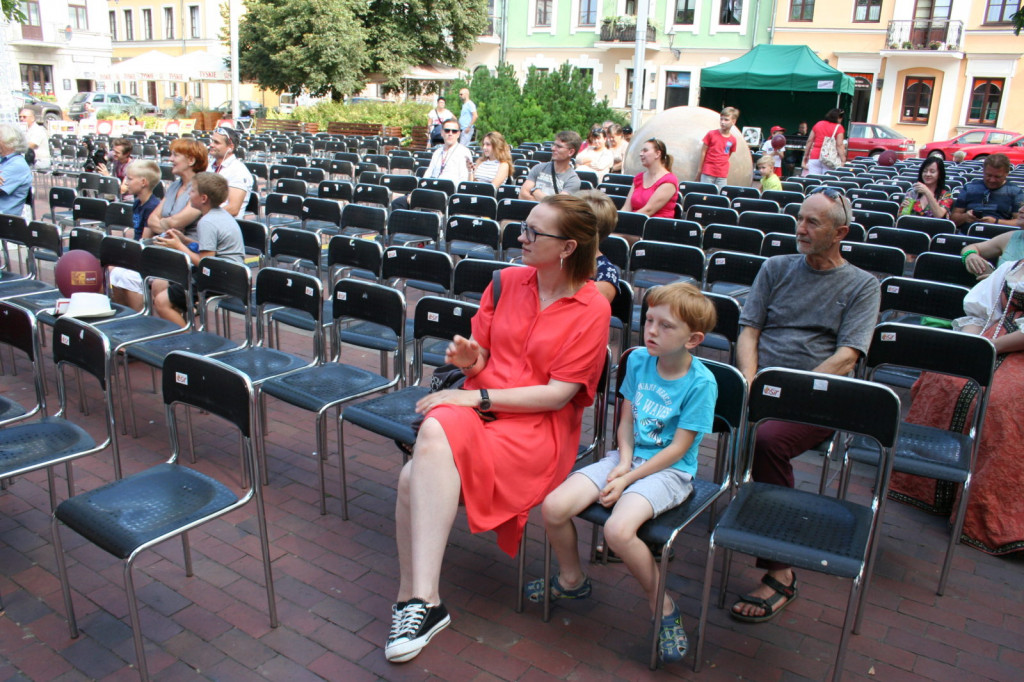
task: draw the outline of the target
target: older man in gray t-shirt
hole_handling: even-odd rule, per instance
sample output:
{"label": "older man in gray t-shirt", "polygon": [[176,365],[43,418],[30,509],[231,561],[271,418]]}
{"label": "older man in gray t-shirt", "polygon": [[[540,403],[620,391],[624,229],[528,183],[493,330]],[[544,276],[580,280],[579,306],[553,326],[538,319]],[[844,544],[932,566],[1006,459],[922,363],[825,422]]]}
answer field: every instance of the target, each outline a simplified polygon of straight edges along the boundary
{"label": "older man in gray t-shirt", "polygon": [[[850,374],[860,356],[866,353],[879,310],[880,286],[875,277],[842,259],[840,242],[848,234],[851,215],[849,200],[831,188],[810,195],[803,203],[798,216],[797,239],[798,254],[773,257],[765,263],[755,281],[740,318],[742,328],[737,347],[738,366],[749,382],[760,368],[778,366],[841,375]],[[758,429],[752,469],[753,480],[792,487],[794,483],[791,459],[832,435],[827,429],[781,422],[768,422]],[[758,566],[767,570],[761,585],[733,606],[733,617],[750,622],[762,622],[780,611],[795,595],[795,577],[789,565],[758,559]]]}

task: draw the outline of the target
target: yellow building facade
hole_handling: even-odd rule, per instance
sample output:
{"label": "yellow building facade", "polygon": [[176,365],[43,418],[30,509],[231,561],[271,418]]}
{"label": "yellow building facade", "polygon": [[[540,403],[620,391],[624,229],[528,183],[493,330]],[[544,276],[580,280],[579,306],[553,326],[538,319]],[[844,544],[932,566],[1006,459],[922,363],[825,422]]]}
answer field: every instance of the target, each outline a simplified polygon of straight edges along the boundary
{"label": "yellow building facade", "polygon": [[[221,15],[221,2],[210,0],[173,0],[169,3],[150,0],[107,0],[108,22],[112,43],[112,66],[155,50],[171,58],[194,52],[208,52],[227,56],[228,50],[219,38],[225,23]],[[213,81],[123,80],[111,79],[107,84],[109,89],[134,95],[163,108],[176,99],[187,100],[209,107],[216,107],[231,98],[230,83]],[[255,85],[242,83],[238,99],[252,100],[269,107],[276,106],[279,98],[273,93],[263,93]]]}
{"label": "yellow building facade", "polygon": [[[771,31],[775,44],[806,44],[832,65],[855,78],[858,88],[846,121],[864,121],[887,125],[917,141],[918,148],[931,141],[947,139],[967,129],[982,127],[1004,128],[1024,133],[1024,85],[1013,86],[1024,55],[1024,36],[1014,36],[1009,17],[1021,5],[1017,0],[779,0]],[[812,112],[808,118],[822,117],[825,112]]]}

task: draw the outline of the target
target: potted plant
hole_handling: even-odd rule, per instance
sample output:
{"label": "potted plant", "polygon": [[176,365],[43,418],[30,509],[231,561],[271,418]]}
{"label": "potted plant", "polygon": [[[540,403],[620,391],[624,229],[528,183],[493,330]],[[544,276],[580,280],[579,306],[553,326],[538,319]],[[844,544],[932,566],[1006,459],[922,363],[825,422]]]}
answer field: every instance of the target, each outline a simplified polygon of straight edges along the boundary
{"label": "potted plant", "polygon": [[942,43],[939,41],[931,41],[928,46],[932,50],[938,50],[942,47]]}
{"label": "potted plant", "polygon": [[913,44],[909,41],[904,41],[901,46],[903,50],[909,50],[913,48]]}

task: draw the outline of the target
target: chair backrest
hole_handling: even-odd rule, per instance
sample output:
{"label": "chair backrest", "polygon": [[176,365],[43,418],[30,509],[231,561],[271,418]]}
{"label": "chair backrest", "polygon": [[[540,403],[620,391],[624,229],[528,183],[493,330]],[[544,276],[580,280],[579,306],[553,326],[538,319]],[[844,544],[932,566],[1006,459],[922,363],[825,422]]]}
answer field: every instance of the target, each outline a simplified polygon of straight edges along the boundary
{"label": "chair backrest", "polygon": [[903,275],[906,262],[906,254],[898,248],[882,245],[843,241],[840,247],[840,252],[843,258],[864,270],[877,275]]}
{"label": "chair backrest", "polygon": [[651,242],[642,240],[633,244],[631,248],[629,266],[629,272],[631,280],[638,272],[646,270],[670,273],[690,277],[699,283],[703,281],[705,254],[701,249],[689,246],[659,242]]}
{"label": "chair backrest", "polygon": [[[245,374],[214,359],[183,351],[173,351],[165,357],[162,378],[163,398],[167,411],[172,441],[172,452],[178,454],[177,430],[174,426],[173,407],[177,404],[189,405],[206,411],[231,423],[248,439],[254,437],[253,426],[255,422],[253,387],[251,381]],[[249,471],[249,481],[258,481],[258,473]]]}
{"label": "chair backrest", "polygon": [[877,325],[873,331],[871,343],[863,366],[868,377],[873,377],[874,371],[883,366],[897,366],[913,368],[928,372],[936,372],[969,379],[985,389],[990,385],[995,368],[996,350],[992,342],[983,336],[924,326],[888,322]]}
{"label": "chair backrest", "polygon": [[351,202],[353,198],[354,187],[350,182],[330,181],[323,181],[318,184],[318,189],[317,196],[322,199],[330,199],[338,201],[342,201]]}
{"label": "chair backrest", "polygon": [[493,197],[468,194],[455,194],[450,197],[448,204],[448,215],[470,215],[495,220],[497,216],[497,202]]}
{"label": "chair backrest", "polygon": [[480,306],[473,303],[435,296],[424,296],[416,304],[413,323],[414,351],[411,376],[411,383],[418,386],[423,376],[424,357],[423,352],[423,342],[428,339],[437,339],[450,340],[457,334],[469,339],[472,334],[471,320]]}
{"label": "chair backrest", "polygon": [[764,233],[774,232],[781,233],[795,234],[797,225],[794,217],[785,213],[778,212],[774,213],[767,213],[759,211],[745,211],[740,214],[738,225],[742,227],[747,227],[757,229]]}
{"label": "chair backrest", "polygon": [[913,230],[923,232],[933,237],[942,233],[948,233],[952,234],[956,232],[956,225],[950,220],[939,218],[911,215],[903,215],[898,218],[896,222],[896,227],[902,229]]}
{"label": "chair backrest", "polygon": [[749,253],[726,251],[718,251],[709,256],[706,267],[705,278],[705,284],[709,285],[715,282],[725,282],[750,286],[753,282],[767,258],[762,256]]}
{"label": "chair backrest", "polygon": [[644,227],[649,217],[642,213],[619,210],[617,213],[617,223],[613,232],[627,235],[638,238],[642,238],[644,233]]}
{"label": "chair backrest", "polygon": [[113,202],[108,205],[105,213],[104,222],[108,229],[114,226],[128,228],[134,227],[132,204],[124,202]]}
{"label": "chair backrest", "polygon": [[650,241],[659,241],[700,247],[703,228],[700,224],[686,220],[666,218],[659,218],[651,217],[644,224],[643,239]]}
{"label": "chair backrest", "polygon": [[369,273],[374,281],[380,281],[384,249],[379,241],[346,236],[337,235],[331,238],[328,247],[328,267],[331,271],[332,279],[337,276],[343,276],[343,272],[335,272],[336,269],[345,270],[355,269]]}
{"label": "chair backrest", "polygon": [[300,229],[284,227],[273,228],[269,238],[270,246],[268,256],[272,263],[277,264],[282,257],[308,261],[311,266],[319,272],[321,247],[320,237],[317,233]]}
{"label": "chair backrest", "polygon": [[33,367],[33,381],[36,394],[36,408],[29,412],[29,416],[40,409],[46,415],[46,408],[44,380],[41,364],[42,360],[42,354],[36,319],[31,312],[12,303],[0,300],[0,343],[16,348],[26,354]]}
{"label": "chair backrest", "polygon": [[453,296],[474,300],[479,300],[487,286],[493,282],[494,273],[509,267],[520,267],[510,263],[501,261],[472,258],[464,258],[455,265],[453,276],[452,292]]}
{"label": "chair backrest", "polygon": [[[716,194],[720,193],[718,186],[712,183],[703,183],[695,181],[681,181],[679,184],[680,194],[685,195],[691,193]],[[631,177],[628,184],[632,184],[632,179]]]}
{"label": "chair backrest", "polygon": [[779,233],[768,233],[763,239],[759,255],[769,257],[793,254],[797,252],[795,235]]}
{"label": "chair backrest", "polygon": [[726,196],[714,193],[690,192],[685,194],[681,203],[683,212],[688,210],[691,206],[702,205],[712,207],[717,207],[726,208],[730,207],[730,199]]}
{"label": "chair backrest", "polygon": [[942,233],[933,236],[930,245],[930,250],[938,253],[942,253],[960,256],[962,250],[968,244],[977,244],[986,241],[984,238],[958,234],[948,233]]}
{"label": "chair backrest", "polygon": [[765,213],[779,213],[780,209],[780,205],[776,202],[768,199],[747,197],[737,197],[732,200],[731,207],[741,213],[753,211]]}
{"label": "chair backrest", "polygon": [[510,221],[522,221],[526,219],[538,202],[511,198],[507,198],[499,200],[497,210],[497,219],[499,222]]}
{"label": "chair backrest", "polygon": [[707,291],[703,294],[711,301],[715,308],[717,317],[715,326],[709,335],[716,335],[725,339],[729,343],[728,356],[729,364],[735,364],[736,345],[740,331],[739,319],[741,312],[740,304],[736,299],[728,295]]}
{"label": "chair backrest", "polygon": [[191,267],[191,261],[183,252],[154,245],[143,247],[141,261],[141,273],[144,278],[154,278],[165,279],[183,286],[190,293],[192,288]]}
{"label": "chair backrest", "polygon": [[867,243],[879,244],[898,248],[911,255],[916,255],[929,250],[931,240],[927,233],[910,230],[905,230],[900,228],[876,226],[869,230],[867,236]]}
{"label": "chair backrest", "polygon": [[965,287],[952,284],[902,277],[888,277],[881,282],[880,313],[898,312],[952,320],[964,315],[963,300],[969,290]]}
{"label": "chair backrest", "polygon": [[313,321],[314,349],[318,361],[323,359],[323,352],[326,347],[323,334],[323,286],[319,277],[305,273],[273,267],[265,267],[257,273],[255,285],[255,301],[259,310],[256,321],[257,333],[257,343],[261,345],[265,342],[264,311],[276,307],[281,306],[302,312],[310,316]]}
{"label": "chair backrest", "polygon": [[326,222],[332,224],[336,227],[340,229],[342,209],[338,202],[331,199],[325,199],[317,197],[308,197],[303,201],[302,210],[303,225],[308,228],[308,221]]}
{"label": "chair backrest", "polygon": [[975,275],[966,270],[959,256],[934,252],[927,252],[919,255],[914,264],[913,278],[955,284],[971,288],[977,283]]}
{"label": "chair backrest", "polygon": [[445,234],[446,247],[450,254],[454,242],[465,242],[487,246],[497,255],[500,250],[501,242],[501,229],[496,221],[487,218],[464,215],[453,215],[448,218]]}
{"label": "chair backrest", "polygon": [[382,235],[386,233],[387,215],[386,209],[376,206],[368,206],[350,203],[343,208],[341,220],[343,228],[353,228],[370,230]]}
{"label": "chair backrest", "polygon": [[733,225],[737,225],[739,220],[739,214],[735,209],[703,205],[692,205],[686,211],[686,219],[699,223],[706,226],[715,223]]}
{"label": "chair backrest", "polygon": [[440,243],[441,221],[439,215],[432,212],[416,211],[401,209],[395,209],[388,215],[387,232],[389,244],[397,234],[419,236],[436,243]]}
{"label": "chair backrest", "polygon": [[59,365],[65,363],[70,364],[94,376],[106,394],[107,379],[110,375],[109,364],[111,356],[108,338],[100,332],[98,328],[76,319],[64,316],[57,319],[53,331],[53,352],[54,362]]}
{"label": "chair backrest", "polygon": [[424,284],[432,285],[427,288],[434,293],[446,293],[450,291],[452,274],[454,266],[450,255],[446,252],[419,248],[390,246],[385,250],[382,271],[382,281],[403,280],[414,287],[423,288]]}
{"label": "chair backrest", "polygon": [[75,201],[72,211],[73,219],[76,223],[80,220],[88,220],[92,221],[103,222],[106,216],[107,207],[110,203],[105,199],[99,198],[83,197],[79,196]]}
{"label": "chair backrest", "polygon": [[764,233],[757,229],[732,225],[708,224],[703,232],[702,245],[705,252],[710,252],[718,250],[727,250],[753,254],[759,253],[764,236]]}
{"label": "chair backrest", "polygon": [[[351,318],[385,326],[399,339],[398,348],[400,353],[404,354],[405,341],[406,304],[404,295],[398,290],[388,286],[356,279],[346,278],[335,282],[331,299],[333,304],[332,311],[336,326],[343,318]],[[404,378],[404,362],[398,364]],[[339,344],[335,343],[334,347],[338,348]]]}
{"label": "chair backrest", "polygon": [[[610,261],[624,272],[628,270],[630,246],[628,242],[625,238],[615,235],[611,235],[601,241],[599,247],[600,252],[607,257]],[[506,233],[515,226],[511,225],[506,229]],[[515,231],[518,238],[518,227]]]}
{"label": "chair backrest", "polygon": [[[751,454],[758,424],[771,420],[808,424],[873,438],[883,448],[873,493],[872,508],[877,510],[881,493],[886,490],[892,463],[891,453],[899,435],[900,419],[900,401],[896,394],[886,386],[848,377],[781,368],[766,368],[756,375],[748,393],[746,434],[744,451]],[[746,458],[746,469],[741,480],[749,480],[753,457]]]}

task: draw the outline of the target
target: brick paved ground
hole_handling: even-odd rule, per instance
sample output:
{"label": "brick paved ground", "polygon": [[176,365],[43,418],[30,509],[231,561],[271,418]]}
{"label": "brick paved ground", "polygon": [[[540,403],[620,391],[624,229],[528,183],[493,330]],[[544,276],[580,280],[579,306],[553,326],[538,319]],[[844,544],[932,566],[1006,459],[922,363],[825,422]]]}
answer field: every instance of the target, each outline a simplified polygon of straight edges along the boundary
{"label": "brick paved ground", "polygon": [[[591,566],[595,589],[591,600],[557,605],[550,623],[543,623],[538,605],[515,614],[515,562],[498,550],[492,535],[472,536],[459,518],[447,551],[442,590],[454,621],[415,661],[396,667],[385,662],[381,648],[389,625],[389,607],[397,585],[393,511],[400,456],[394,445],[353,427],[347,432],[351,520],[341,521],[335,448],[328,468],[329,512],[318,515],[311,415],[271,401],[268,443],[271,482],[266,491],[281,626],[269,628],[254,521],[245,510],[191,533],[196,576],[184,577],[180,544],[173,540],[140,558],[136,575],[150,671],[157,680],[280,680],[449,679],[462,680],[628,680],[672,676],[708,680],[821,680],[830,673],[849,583],[801,571],[801,598],[770,624],[750,625],[733,622],[724,610],[712,612],[702,673],[692,674],[692,658],[654,673],[646,669],[648,618],[639,589],[621,565]],[[1020,560],[996,559],[961,545],[944,598],[934,593],[946,532],[943,520],[891,503],[861,635],[852,638],[845,666],[845,680],[1020,680],[1024,666],[1024,625]],[[64,532],[81,635],[73,641],[68,634],[49,533],[49,505],[43,473],[20,478],[0,494],[0,593],[8,610],[0,620],[0,680],[137,680],[119,562]],[[131,473],[163,460],[167,453],[166,426],[159,397],[149,391],[148,369],[133,367],[141,438],[121,437],[126,472]],[[669,582],[691,634],[697,620],[707,525],[700,523],[679,540]],[[232,475],[237,461],[237,437],[213,419],[195,417],[198,469],[213,475]],[[111,458],[108,452],[75,463],[79,490],[112,480]],[[14,377],[5,351],[6,374],[0,378],[2,393],[29,402],[28,367],[21,359]],[[541,574],[541,534],[536,513],[529,527],[528,578]],[[760,578],[750,559],[739,556],[732,571],[732,588],[747,589]],[[72,407],[72,417],[98,434],[99,388],[89,385],[90,417]],[[798,466],[802,486],[816,481],[818,463],[809,459]],[[284,335],[289,347],[300,348],[307,340]],[[354,358],[366,367],[376,366],[376,357]],[[60,498],[67,494],[62,473],[57,474]]]}

